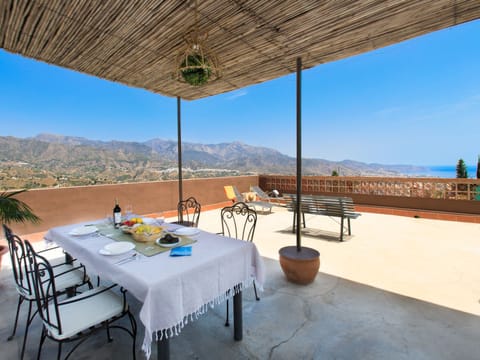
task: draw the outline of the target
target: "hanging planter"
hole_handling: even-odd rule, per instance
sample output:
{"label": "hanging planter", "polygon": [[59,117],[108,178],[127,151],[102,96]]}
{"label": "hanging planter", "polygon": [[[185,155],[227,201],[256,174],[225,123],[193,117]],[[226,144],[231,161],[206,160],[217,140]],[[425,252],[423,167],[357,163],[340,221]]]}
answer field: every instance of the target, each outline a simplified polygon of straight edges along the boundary
{"label": "hanging planter", "polygon": [[193,86],[200,86],[206,84],[209,80],[212,74],[211,66],[207,58],[206,58],[200,54],[194,54],[190,55],[187,55],[183,62],[181,64],[179,70],[182,77],[185,82]]}
{"label": "hanging planter", "polygon": [[195,0],[195,21],[193,26],[184,36],[185,43],[178,53],[175,60],[175,69],[173,78],[180,82],[186,83],[192,86],[202,86],[221,77],[221,73],[219,63],[217,57],[213,51],[208,47],[207,43],[208,33],[199,31],[198,20],[198,4]]}
{"label": "hanging planter", "polygon": [[189,34],[186,38],[187,45],[180,51],[175,61],[176,67],[175,72],[173,77],[180,82],[186,83],[192,86],[201,86],[220,78],[221,74],[217,58],[214,53],[209,50],[204,43],[205,38],[201,38],[197,35],[193,34]]}

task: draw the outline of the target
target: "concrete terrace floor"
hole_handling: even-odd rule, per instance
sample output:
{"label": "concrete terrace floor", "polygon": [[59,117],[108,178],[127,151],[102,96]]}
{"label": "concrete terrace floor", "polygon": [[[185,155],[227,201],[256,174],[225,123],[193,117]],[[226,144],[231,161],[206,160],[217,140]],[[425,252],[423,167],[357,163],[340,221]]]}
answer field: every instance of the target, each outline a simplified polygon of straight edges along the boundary
{"label": "concrete terrace floor", "polygon": [[[339,230],[339,224],[329,217],[306,216],[307,228],[303,237],[303,245],[315,248],[321,252],[320,272],[314,283],[308,286],[297,286],[286,281],[278,263],[278,248],[295,243],[295,236],[291,232],[292,214],[275,207],[272,214],[259,215],[255,242],[266,263],[267,278],[260,302],[255,301],[252,288],[244,291],[244,338],[242,342],[233,342],[233,328],[224,328],[225,305],[218,306],[184,328],[181,335],[171,340],[171,359],[478,359],[480,352],[480,271],[480,224],[421,219],[366,213],[352,222],[352,236],[341,243],[335,239]],[[25,314],[21,317],[16,339],[6,342],[12,326],[17,299],[8,260],[5,256],[0,275],[0,302],[3,306],[0,316],[1,359],[17,359],[20,352]],[[104,335],[92,338],[75,352],[72,359],[130,359],[131,340],[123,333],[113,331],[114,341],[108,344]],[[213,232],[220,231],[219,209],[201,213],[199,228]],[[41,325],[39,319],[35,319],[31,328],[25,359],[35,359]],[[47,340],[41,359],[54,358],[56,346]],[[139,359],[145,358],[140,348],[143,337],[143,327],[138,320],[137,353]],[[137,315],[141,305],[131,295],[128,299]],[[153,345],[152,359],[156,357],[156,349]]]}

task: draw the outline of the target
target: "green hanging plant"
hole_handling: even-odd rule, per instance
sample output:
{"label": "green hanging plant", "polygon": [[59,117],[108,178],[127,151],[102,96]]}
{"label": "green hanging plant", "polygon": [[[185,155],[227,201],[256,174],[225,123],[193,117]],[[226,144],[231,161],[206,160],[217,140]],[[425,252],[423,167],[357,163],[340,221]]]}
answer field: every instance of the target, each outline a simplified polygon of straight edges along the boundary
{"label": "green hanging plant", "polygon": [[195,54],[191,55],[188,55],[182,63],[180,73],[185,82],[193,86],[199,86],[203,85],[207,83],[212,73],[210,65],[207,59],[199,54]]}
{"label": "green hanging plant", "polygon": [[25,190],[21,190],[8,193],[4,192],[0,194],[0,223],[8,224],[12,222],[23,223],[28,222],[37,223],[41,221],[41,220],[38,216],[34,214],[33,210],[24,202],[13,197],[19,194],[28,191],[24,189]]}

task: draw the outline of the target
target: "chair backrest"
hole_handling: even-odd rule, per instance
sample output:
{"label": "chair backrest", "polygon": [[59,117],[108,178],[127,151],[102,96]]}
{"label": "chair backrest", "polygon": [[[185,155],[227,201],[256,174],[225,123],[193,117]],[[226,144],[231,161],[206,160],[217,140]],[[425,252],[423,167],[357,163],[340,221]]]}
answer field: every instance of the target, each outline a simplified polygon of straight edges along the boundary
{"label": "chair backrest", "polygon": [[224,207],[221,211],[222,232],[224,236],[226,236],[242,240],[253,241],[254,234],[257,220],[257,215],[256,211],[243,202],[239,202],[229,207]]}
{"label": "chair backrest", "polygon": [[25,240],[24,242],[27,255],[31,264],[33,282],[33,286],[39,314],[48,331],[56,329],[60,335],[62,332],[62,328],[60,314],[58,307],[57,293],[55,283],[55,276],[52,268],[48,260],[42,256],[36,253],[29,241]]}
{"label": "chair backrest", "polygon": [[198,224],[201,211],[201,204],[197,202],[194,197],[190,197],[187,199],[179,202],[177,210],[178,210],[178,222],[183,223],[187,223],[191,224],[190,226],[194,227],[198,227]]}
{"label": "chair backrest", "polygon": [[23,240],[12,232],[11,229],[4,224],[3,226],[8,245],[14,279],[16,284],[17,290],[20,294],[27,298],[33,298],[34,293],[31,274],[31,270]]}

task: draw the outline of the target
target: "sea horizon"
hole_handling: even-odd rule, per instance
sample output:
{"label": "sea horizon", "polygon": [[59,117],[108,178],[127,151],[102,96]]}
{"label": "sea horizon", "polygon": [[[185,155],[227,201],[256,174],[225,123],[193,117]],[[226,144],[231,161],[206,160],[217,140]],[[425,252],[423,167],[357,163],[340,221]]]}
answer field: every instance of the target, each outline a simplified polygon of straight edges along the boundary
{"label": "sea horizon", "polygon": [[[409,172],[407,175],[411,177],[427,177],[450,178],[456,178],[456,165],[442,165],[428,166],[428,165],[423,167],[428,170],[424,170],[417,172]],[[476,174],[477,168],[476,166],[467,166],[467,172],[468,178],[476,179]]]}

